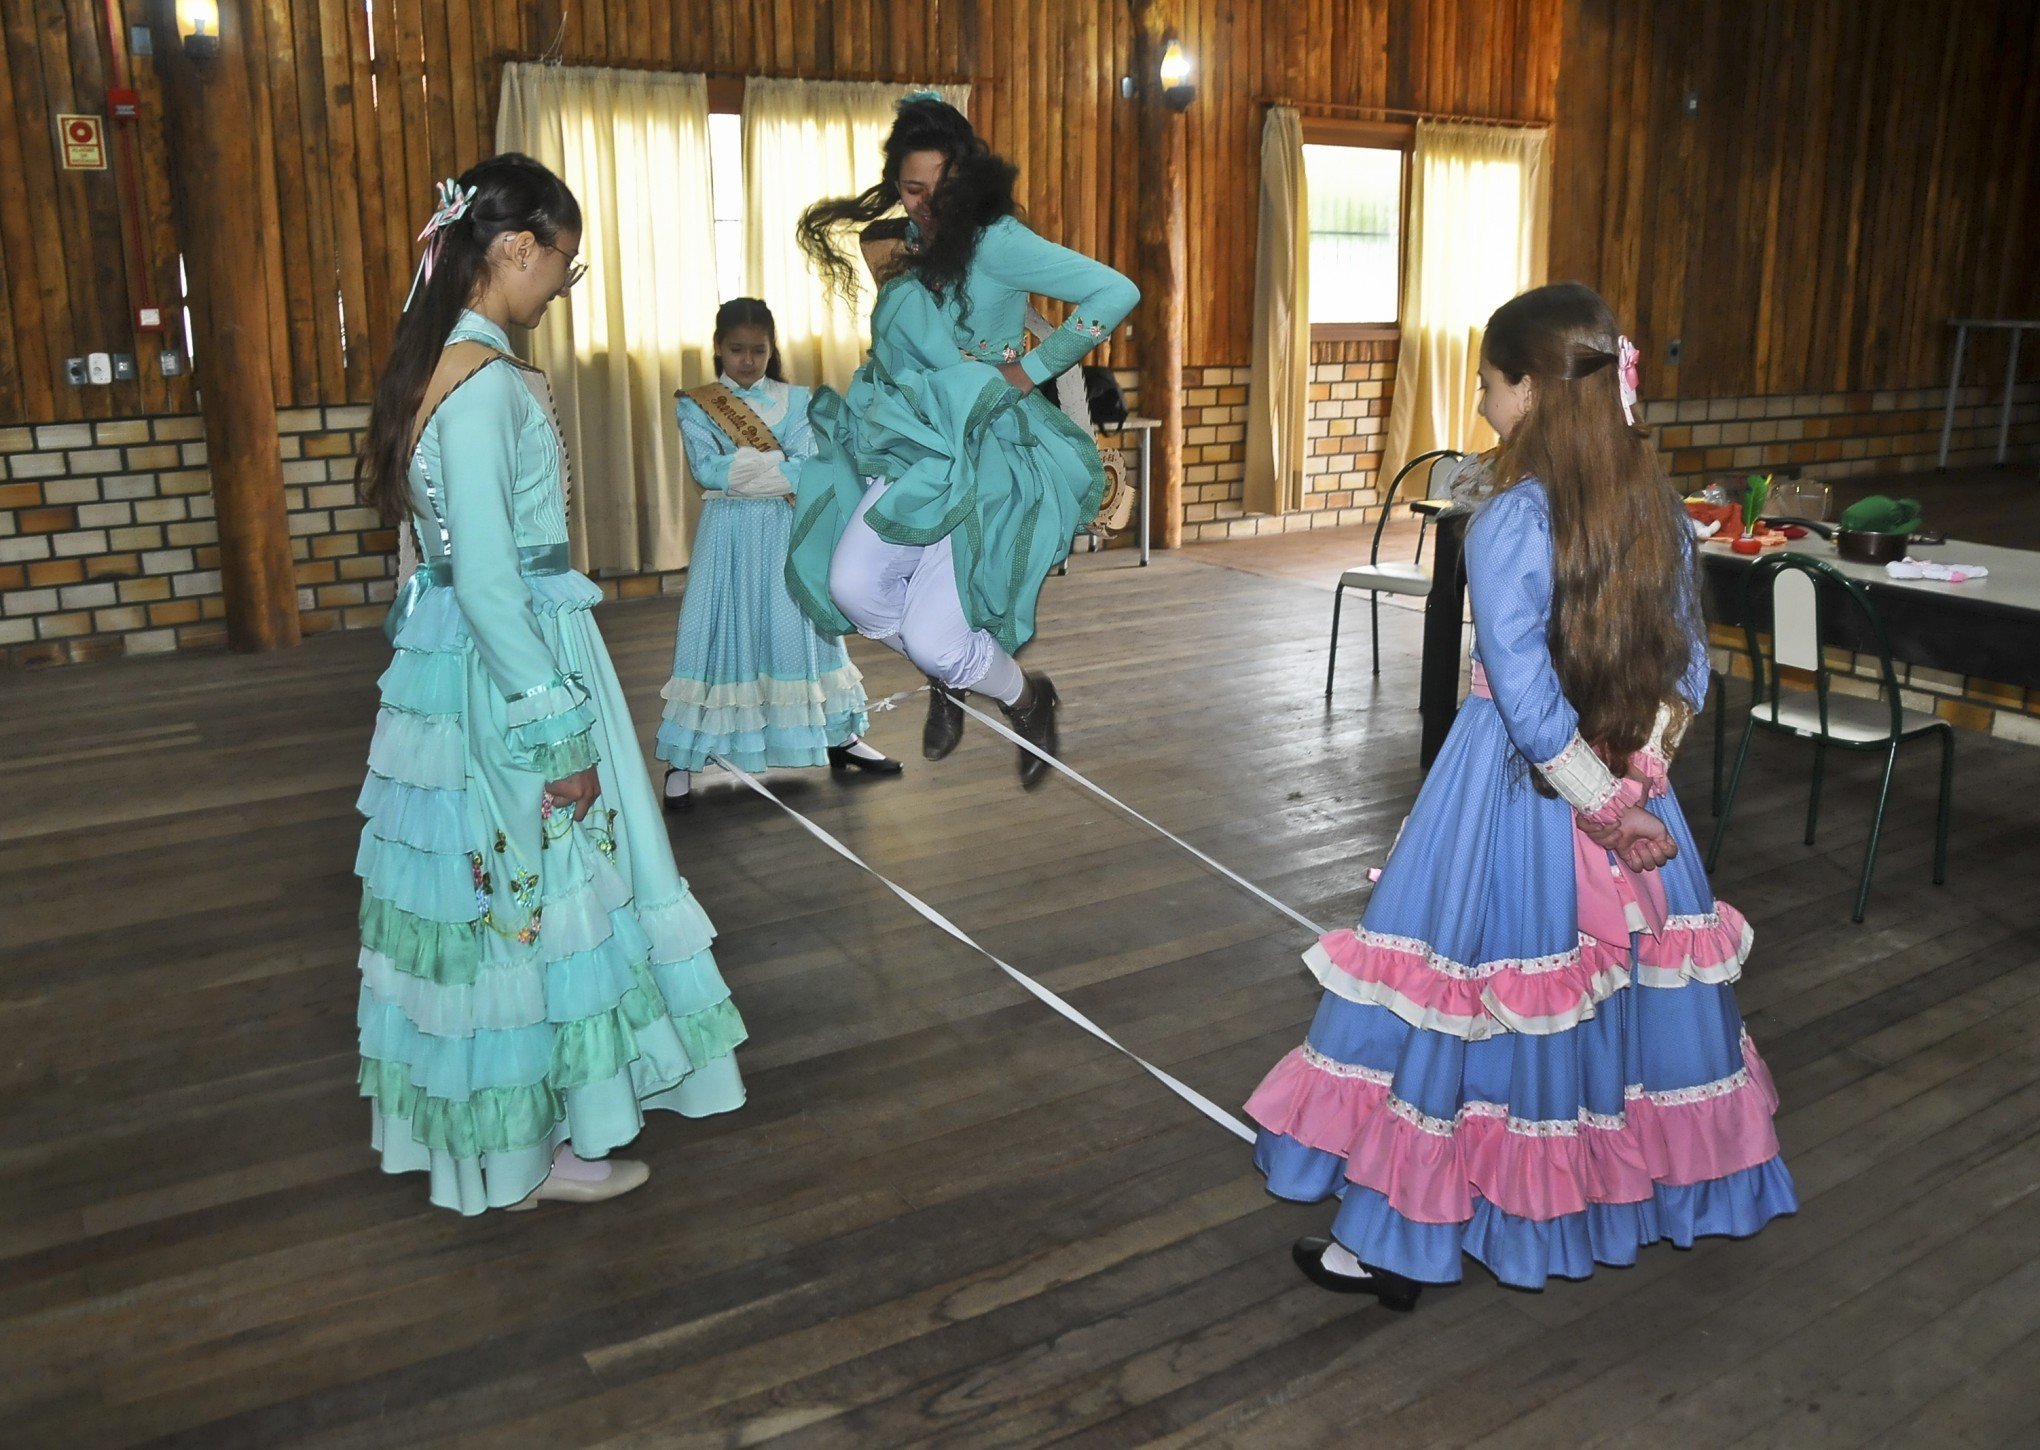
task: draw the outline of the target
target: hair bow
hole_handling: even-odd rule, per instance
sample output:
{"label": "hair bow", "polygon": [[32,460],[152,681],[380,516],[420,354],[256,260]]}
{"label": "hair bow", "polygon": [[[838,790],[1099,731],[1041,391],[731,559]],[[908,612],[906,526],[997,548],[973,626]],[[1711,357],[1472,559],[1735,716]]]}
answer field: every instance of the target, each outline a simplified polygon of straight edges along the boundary
{"label": "hair bow", "polygon": [[945,99],[939,89],[923,87],[912,91],[903,96],[896,106],[896,111],[903,110],[907,105],[931,101],[941,102]]}
{"label": "hair bow", "polygon": [[462,189],[456,180],[449,178],[437,184],[435,209],[416,239],[426,245],[404,305],[406,312],[422,283],[429,283],[442,241],[441,233],[449,226],[464,217],[477,193],[476,185]]}
{"label": "hair bow", "polygon": [[1639,367],[1640,352],[1626,336],[1618,336],[1618,385],[1626,422],[1633,426],[1635,422],[1635,410],[1639,395],[1640,376]]}

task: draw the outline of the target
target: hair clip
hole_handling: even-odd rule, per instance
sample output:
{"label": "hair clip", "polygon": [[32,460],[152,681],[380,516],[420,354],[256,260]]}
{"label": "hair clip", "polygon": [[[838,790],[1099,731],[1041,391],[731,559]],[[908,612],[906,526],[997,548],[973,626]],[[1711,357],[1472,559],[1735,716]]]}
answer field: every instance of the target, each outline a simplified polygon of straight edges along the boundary
{"label": "hair clip", "polygon": [[1640,375],[1638,350],[1626,336],[1618,336],[1617,362],[1618,366],[1618,386],[1626,420],[1632,427],[1635,423],[1635,410],[1639,396]]}
{"label": "hair clip", "polygon": [[451,177],[437,184],[435,209],[416,239],[426,244],[403,309],[407,312],[421,283],[429,283],[442,241],[441,233],[455,222],[465,217],[479,187],[471,185],[464,189]]}
{"label": "hair clip", "polygon": [[912,91],[903,96],[896,106],[896,111],[902,110],[909,105],[927,102],[943,102],[944,98],[941,92],[934,88],[923,87]]}

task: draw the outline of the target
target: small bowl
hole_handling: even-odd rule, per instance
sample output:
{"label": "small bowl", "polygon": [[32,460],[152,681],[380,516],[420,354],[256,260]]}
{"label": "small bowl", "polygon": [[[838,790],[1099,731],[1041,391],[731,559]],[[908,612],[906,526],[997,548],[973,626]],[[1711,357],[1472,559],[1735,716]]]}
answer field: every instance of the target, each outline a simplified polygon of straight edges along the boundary
{"label": "small bowl", "polygon": [[1863,564],[1887,564],[1904,558],[1911,540],[1911,533],[1885,533],[1843,529],[1838,529],[1834,536],[1837,553],[1842,559]]}

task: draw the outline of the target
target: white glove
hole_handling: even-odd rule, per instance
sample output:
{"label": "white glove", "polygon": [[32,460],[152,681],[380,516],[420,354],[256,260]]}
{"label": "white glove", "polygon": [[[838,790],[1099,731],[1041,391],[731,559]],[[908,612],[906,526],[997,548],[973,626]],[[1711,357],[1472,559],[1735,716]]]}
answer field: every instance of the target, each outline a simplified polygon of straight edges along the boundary
{"label": "white glove", "polygon": [[738,450],[731,463],[726,490],[729,496],[739,498],[770,498],[790,495],[794,490],[780,468],[786,457],[781,449],[762,452],[746,448]]}

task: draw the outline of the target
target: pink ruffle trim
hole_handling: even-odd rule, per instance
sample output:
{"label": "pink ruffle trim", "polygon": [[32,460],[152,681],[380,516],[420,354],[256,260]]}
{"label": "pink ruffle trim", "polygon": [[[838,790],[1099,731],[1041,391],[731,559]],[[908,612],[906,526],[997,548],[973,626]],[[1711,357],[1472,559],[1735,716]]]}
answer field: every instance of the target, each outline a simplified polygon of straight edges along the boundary
{"label": "pink ruffle trim", "polygon": [[1648,1094],[1631,1087],[1622,1114],[1543,1122],[1515,1121],[1501,1104],[1469,1104],[1452,1120],[1431,1119],[1391,1094],[1391,1074],[1336,1064],[1303,1046],[1280,1061],[1248,1101],[1246,1110],[1262,1127],[1343,1159],[1348,1180],[1381,1193],[1398,1213],[1420,1223],[1463,1223],[1471,1219],[1475,1194],[1516,1216],[1542,1222],[1583,1211],[1590,1204],[1638,1203],[1651,1197],[1655,1184],[1688,1185],[1712,1181],[1766,1162],[1779,1153],[1773,1122],[1778,1097],[1768,1071],[1747,1035],[1743,1037],[1744,1068],[1726,1079],[1677,1092]]}
{"label": "pink ruffle trim", "polygon": [[[1540,958],[1493,961],[1470,966],[1448,960],[1419,939],[1391,936],[1362,929],[1331,932],[1305,954],[1305,961],[1324,988],[1349,1000],[1383,1006],[1416,1027],[1477,1041],[1508,1031],[1546,1035],[1571,1029],[1594,1014],[1596,1005],[1631,982],[1628,944],[1612,945],[1584,936],[1572,950]],[[1660,936],[1637,936],[1636,983],[1644,987],[1675,988],[1690,980],[1716,984],[1738,979],[1754,935],[1739,912],[1719,900],[1711,914],[1669,917]]]}

